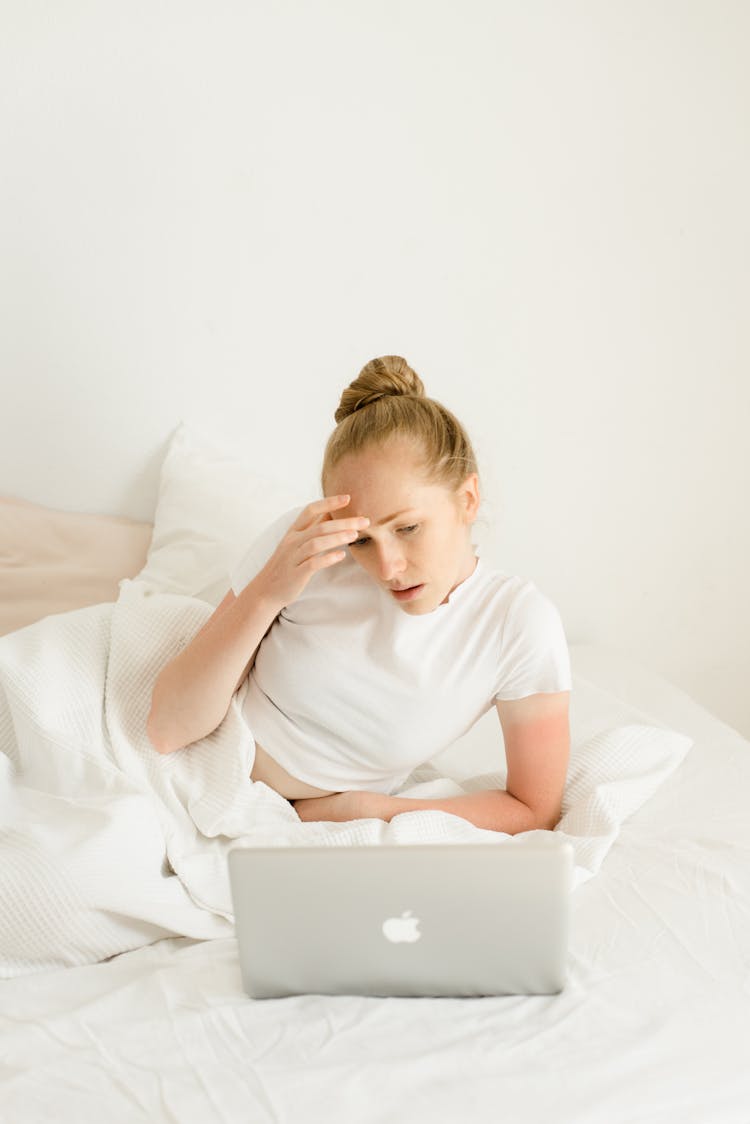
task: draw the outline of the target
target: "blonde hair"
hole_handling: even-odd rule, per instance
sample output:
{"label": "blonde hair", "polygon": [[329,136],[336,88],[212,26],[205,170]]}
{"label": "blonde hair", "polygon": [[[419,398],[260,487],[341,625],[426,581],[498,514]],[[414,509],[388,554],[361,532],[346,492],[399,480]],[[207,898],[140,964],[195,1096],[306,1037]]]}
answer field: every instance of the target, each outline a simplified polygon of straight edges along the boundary
{"label": "blonde hair", "polygon": [[337,424],[326,443],[320,480],[325,493],[325,479],[343,457],[373,446],[382,445],[394,438],[409,438],[414,444],[420,467],[429,483],[443,485],[455,491],[470,473],[478,473],[475,455],[466,431],[452,412],[436,400],[426,396],[422,380],[402,356],[387,355],[370,360],[342,393],[334,418]]}

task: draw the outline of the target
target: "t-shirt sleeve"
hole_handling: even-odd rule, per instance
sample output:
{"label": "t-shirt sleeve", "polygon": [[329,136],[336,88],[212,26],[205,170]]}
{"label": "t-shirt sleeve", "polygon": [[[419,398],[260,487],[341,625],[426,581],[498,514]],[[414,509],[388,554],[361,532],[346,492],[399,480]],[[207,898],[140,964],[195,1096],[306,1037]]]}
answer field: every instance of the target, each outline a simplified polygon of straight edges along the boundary
{"label": "t-shirt sleeve", "polygon": [[494,698],[502,700],[518,699],[537,693],[552,693],[571,690],[572,684],[569,650],[561,618],[556,606],[531,582],[526,582],[520,589],[511,603],[503,626],[497,688]]}
{"label": "t-shirt sleeve", "polygon": [[271,556],[289,528],[295,521],[306,505],[301,505],[287,511],[267,526],[254,541],[235,562],[230,571],[230,583],[236,597],[259,572]]}

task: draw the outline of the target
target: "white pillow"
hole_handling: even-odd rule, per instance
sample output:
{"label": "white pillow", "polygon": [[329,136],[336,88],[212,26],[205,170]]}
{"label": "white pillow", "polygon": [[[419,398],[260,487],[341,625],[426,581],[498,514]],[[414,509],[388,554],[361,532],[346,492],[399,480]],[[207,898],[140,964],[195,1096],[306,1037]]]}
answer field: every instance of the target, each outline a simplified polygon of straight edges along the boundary
{"label": "white pillow", "polygon": [[145,583],[149,592],[169,592],[193,596],[217,606],[230,587],[230,573],[234,565],[268,524],[289,508],[311,502],[316,496],[303,496],[292,485],[257,470],[226,440],[191,423],[181,421],[172,438],[161,469],[153,533],[145,566],[133,580]]}

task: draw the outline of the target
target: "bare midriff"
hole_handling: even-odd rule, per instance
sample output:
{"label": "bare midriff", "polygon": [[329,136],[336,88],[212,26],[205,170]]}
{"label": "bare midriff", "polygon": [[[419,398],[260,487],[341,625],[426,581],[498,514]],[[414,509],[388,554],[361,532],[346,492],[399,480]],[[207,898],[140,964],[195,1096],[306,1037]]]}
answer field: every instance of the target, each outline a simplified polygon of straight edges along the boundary
{"label": "bare midriff", "polygon": [[255,759],[250,776],[253,781],[261,781],[278,792],[287,799],[293,799],[331,795],[333,790],[324,790],[310,785],[293,777],[285,770],[256,742],[255,747]]}

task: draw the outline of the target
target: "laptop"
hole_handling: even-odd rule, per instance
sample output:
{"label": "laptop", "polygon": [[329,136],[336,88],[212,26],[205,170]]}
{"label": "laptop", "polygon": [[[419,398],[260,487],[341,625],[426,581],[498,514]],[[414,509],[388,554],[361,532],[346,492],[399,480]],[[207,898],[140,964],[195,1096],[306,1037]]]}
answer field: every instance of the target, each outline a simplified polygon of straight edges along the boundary
{"label": "laptop", "polygon": [[573,867],[573,846],[550,835],[549,841],[490,844],[463,844],[237,847],[229,852],[228,862],[243,985],[247,995],[259,999],[303,994],[436,997],[554,994],[565,985]]}

